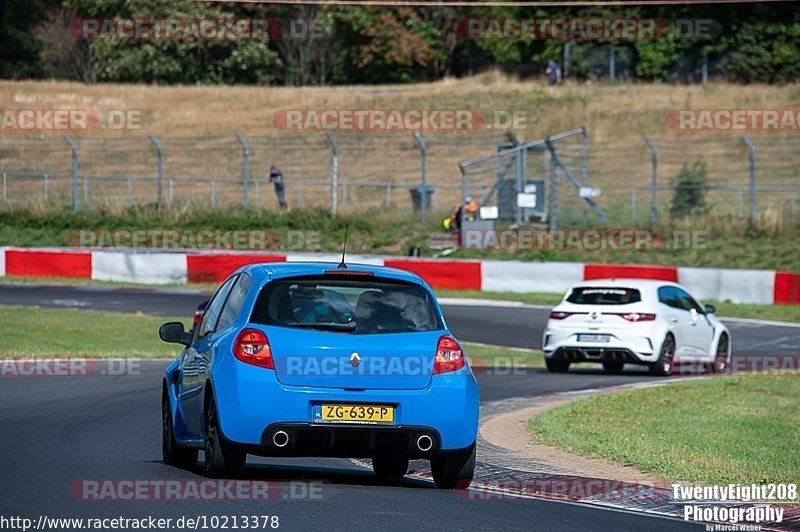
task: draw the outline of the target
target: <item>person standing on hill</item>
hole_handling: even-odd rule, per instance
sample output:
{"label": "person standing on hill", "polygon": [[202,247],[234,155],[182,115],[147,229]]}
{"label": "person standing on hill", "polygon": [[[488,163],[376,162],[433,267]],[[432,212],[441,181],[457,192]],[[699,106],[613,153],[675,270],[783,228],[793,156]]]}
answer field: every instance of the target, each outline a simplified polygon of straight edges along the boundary
{"label": "person standing on hill", "polygon": [[554,86],[561,82],[561,71],[560,66],[554,59],[550,59],[547,64],[546,73],[548,80],[548,86]]}
{"label": "person standing on hill", "polygon": [[279,204],[281,210],[289,210],[289,208],[285,198],[285,188],[284,177],[280,169],[273,165],[270,168],[269,182],[273,183],[275,191]]}

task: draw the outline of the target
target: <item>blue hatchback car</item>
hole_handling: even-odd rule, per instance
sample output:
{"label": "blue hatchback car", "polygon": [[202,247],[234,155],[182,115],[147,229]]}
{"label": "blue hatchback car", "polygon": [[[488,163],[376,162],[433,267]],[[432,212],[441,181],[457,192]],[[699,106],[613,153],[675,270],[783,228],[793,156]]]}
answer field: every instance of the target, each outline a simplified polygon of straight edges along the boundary
{"label": "blue hatchback car", "polygon": [[186,468],[196,464],[199,450],[204,450],[207,474],[217,477],[235,477],[242,472],[247,455],[371,458],[375,475],[390,477],[405,476],[410,459],[429,459],[436,487],[448,489],[467,487],[473,478],[479,407],[478,388],[461,347],[448,328],[430,287],[414,273],[386,267],[324,263],[271,263],[248,265],[234,272],[217,290],[196,326],[188,333],[180,322],[165,323],[159,331],[162,340],[186,346],[179,358],[166,369],[162,387],[163,462]]}

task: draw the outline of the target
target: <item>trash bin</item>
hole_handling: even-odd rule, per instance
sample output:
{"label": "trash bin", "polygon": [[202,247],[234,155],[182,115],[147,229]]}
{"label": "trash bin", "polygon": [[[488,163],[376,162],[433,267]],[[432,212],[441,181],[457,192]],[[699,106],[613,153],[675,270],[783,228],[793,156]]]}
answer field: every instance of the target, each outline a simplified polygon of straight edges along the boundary
{"label": "trash bin", "polygon": [[423,204],[426,211],[430,211],[431,202],[431,198],[434,192],[434,187],[416,187],[409,189],[411,196],[414,213],[415,212],[420,212],[423,208]]}

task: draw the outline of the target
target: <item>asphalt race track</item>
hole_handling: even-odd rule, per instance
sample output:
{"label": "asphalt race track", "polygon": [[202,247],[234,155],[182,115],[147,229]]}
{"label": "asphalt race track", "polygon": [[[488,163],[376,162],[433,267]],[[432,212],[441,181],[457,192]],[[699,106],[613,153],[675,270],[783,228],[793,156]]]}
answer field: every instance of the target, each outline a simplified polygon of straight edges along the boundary
{"label": "asphalt race track", "polygon": [[[45,308],[76,308],[128,312],[138,312],[160,316],[192,316],[197,305],[211,295],[187,291],[166,291],[142,289],[76,286],[58,286],[11,284],[0,284],[0,304],[13,305],[39,306]],[[524,306],[471,305],[467,306],[442,305],[447,323],[459,339],[471,341],[525,348],[540,348],[542,333],[549,311],[543,308]],[[800,353],[800,327],[758,323],[735,320],[723,320],[732,332],[734,354],[759,356],[766,355],[791,355]]]}
{"label": "asphalt race track", "polygon": [[[0,427],[2,483],[0,489],[0,515],[67,517],[153,517],[278,515],[282,529],[371,530],[421,530],[498,529],[513,530],[542,528],[570,530],[668,530],[686,526],[679,522],[553,502],[528,500],[469,501],[453,492],[437,491],[430,483],[409,478],[393,484],[378,482],[371,472],[342,459],[249,459],[245,479],[277,481],[276,500],[261,501],[231,500],[210,502],[149,500],[121,501],[85,501],[70,493],[70,486],[80,480],[205,480],[198,472],[181,470],[163,465],[160,460],[159,378],[164,362],[144,363],[138,376],[51,378],[7,378],[0,389]],[[314,498],[307,494],[313,486]]]}
{"label": "asphalt race track", "polygon": [[[370,471],[344,459],[249,459],[246,479],[275,482],[270,500],[178,501],[153,500],[113,501],[85,501],[73,487],[84,480],[205,481],[198,470],[187,471],[165,466],[160,461],[160,376],[166,361],[144,361],[122,376],[0,378],[0,515],[28,517],[142,517],[171,518],[209,516],[278,515],[281,529],[424,530],[459,529],[668,530],[689,527],[678,521],[540,500],[471,501],[456,493],[435,490],[429,482],[409,478],[393,483],[381,483]],[[188,317],[205,295],[103,288],[0,285],[0,304],[111,310]],[[538,347],[547,310],[529,308],[465,307],[445,306],[448,323],[460,339],[525,347]],[[597,387],[653,379],[638,371],[610,377],[591,368],[557,376],[535,369],[511,375],[478,375],[483,401]],[[800,328],[729,321],[736,353],[753,354],[797,354],[800,343]]]}

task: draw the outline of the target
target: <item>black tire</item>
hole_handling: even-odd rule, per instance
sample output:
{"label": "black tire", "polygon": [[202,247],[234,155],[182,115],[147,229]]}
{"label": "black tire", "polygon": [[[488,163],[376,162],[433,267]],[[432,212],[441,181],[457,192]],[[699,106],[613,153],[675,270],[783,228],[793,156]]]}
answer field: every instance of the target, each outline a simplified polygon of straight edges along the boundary
{"label": "black tire", "polygon": [[212,397],[208,403],[206,414],[205,459],[205,473],[212,478],[237,478],[242,474],[246,460],[246,451],[225,439],[219,428],[215,402]]}
{"label": "black tire", "polygon": [[433,479],[435,484],[438,489],[467,489],[474,477],[476,458],[476,447],[473,443],[472,447],[462,450],[445,452],[431,459],[431,467]]}
{"label": "black tire", "polygon": [[401,478],[407,473],[409,465],[409,459],[407,458],[386,456],[375,456],[372,460],[373,470],[376,476],[384,478]]}
{"label": "black tire", "polygon": [[728,352],[729,348],[729,339],[726,333],[722,333],[718,341],[714,360],[712,361],[711,370],[713,373],[722,374],[727,373],[729,368],[729,356]]}
{"label": "black tire", "polygon": [[162,459],[164,464],[182,468],[190,468],[196,465],[198,458],[198,450],[192,448],[182,447],[178,445],[175,439],[170,406],[168,397],[165,390],[162,391]]}
{"label": "black tire", "polygon": [[672,375],[674,366],[675,344],[675,340],[671,333],[667,335],[662,343],[658,360],[650,366],[650,374],[657,376],[668,376]]}
{"label": "black tire", "polygon": [[624,362],[611,361],[606,361],[608,362],[603,362],[603,368],[606,373],[615,374],[619,374],[623,373]]}
{"label": "black tire", "polygon": [[545,360],[548,371],[554,373],[563,373],[567,372],[570,366],[570,362],[565,360],[546,358]]}

